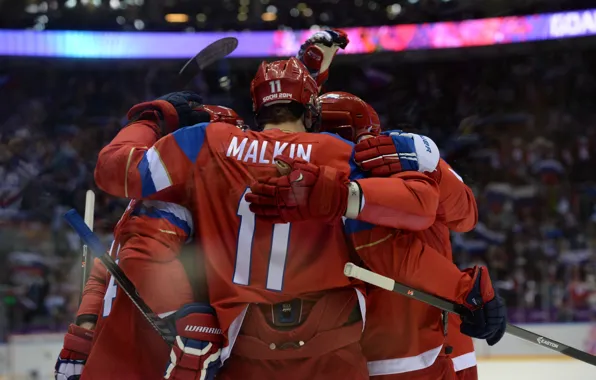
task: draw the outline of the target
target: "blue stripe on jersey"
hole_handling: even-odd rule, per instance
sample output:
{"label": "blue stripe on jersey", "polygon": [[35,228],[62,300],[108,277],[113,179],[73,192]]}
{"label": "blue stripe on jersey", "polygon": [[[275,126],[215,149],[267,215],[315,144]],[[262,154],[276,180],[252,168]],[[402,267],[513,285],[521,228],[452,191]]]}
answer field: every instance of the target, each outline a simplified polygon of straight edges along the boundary
{"label": "blue stripe on jersey", "polygon": [[186,127],[179,129],[173,133],[173,136],[181,150],[182,150],[190,161],[194,164],[202,147],[205,138],[206,128],[210,123],[204,122],[205,123],[200,123],[193,126]]}
{"label": "blue stripe on jersey", "polygon": [[145,153],[142,159],[138,164],[137,169],[139,172],[141,180],[142,192],[142,197],[146,197],[157,192],[153,181],[151,172],[149,168],[149,163],[147,158],[147,154]]}
{"label": "blue stripe on jersey", "polygon": [[347,144],[352,148],[352,152],[349,163],[350,167],[350,173],[349,180],[355,180],[360,179],[365,177],[365,175],[356,163],[355,164],[354,157],[355,153],[353,148],[355,144],[352,142],[341,137],[341,136],[327,132],[323,132],[320,134],[328,135],[338,139],[343,142]]}
{"label": "blue stripe on jersey", "polygon": [[347,235],[353,234],[358,232],[370,230],[376,227],[375,225],[362,221],[351,219],[346,219],[345,222],[344,226],[344,230]]}
{"label": "blue stripe on jersey", "polygon": [[172,213],[164,210],[153,207],[147,207],[141,203],[140,207],[138,207],[134,210],[132,214],[137,216],[144,215],[151,218],[158,219],[165,219],[173,225],[183,230],[187,237],[191,235],[191,229],[187,222],[181,219]]}

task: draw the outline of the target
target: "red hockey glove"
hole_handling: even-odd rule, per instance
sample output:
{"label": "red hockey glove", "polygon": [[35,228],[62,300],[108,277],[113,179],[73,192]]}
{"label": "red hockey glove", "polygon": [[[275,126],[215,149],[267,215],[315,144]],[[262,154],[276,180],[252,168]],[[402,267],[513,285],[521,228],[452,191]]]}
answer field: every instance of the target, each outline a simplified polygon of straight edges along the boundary
{"label": "red hockey glove", "polygon": [[337,29],[321,31],[315,33],[302,44],[298,53],[297,57],[307,68],[312,76],[316,81],[319,88],[327,81],[329,73],[329,67],[334,57],[339,49],[345,49],[349,41],[347,34],[344,31]]}
{"label": "red hockey glove", "polygon": [[356,144],[354,160],[364,171],[370,171],[372,176],[379,177],[387,176],[404,171],[432,172],[436,170],[440,158],[440,154],[437,145],[429,138],[418,134],[404,133],[400,131],[387,131],[380,136],[367,138]]}
{"label": "red hockey glove", "polygon": [[189,91],[182,91],[167,94],[153,101],[140,103],[132,107],[128,112],[127,116],[130,121],[145,120],[150,120],[155,122],[160,126],[156,131],[160,136],[163,136],[180,128],[194,125],[201,122],[210,122],[210,115],[198,106],[202,104],[202,98],[198,95]]}
{"label": "red hockey glove", "polygon": [[82,372],[92,346],[93,331],[82,328],[74,324],[70,324],[66,335],[65,335],[63,347],[60,353],[55,366],[55,380],[78,380]]}
{"label": "red hockey glove", "polygon": [[464,270],[472,277],[474,281],[472,289],[466,296],[464,306],[473,311],[470,316],[462,318],[462,323],[460,329],[462,333],[475,338],[481,339],[485,339],[490,346],[494,345],[502,338],[505,332],[507,323],[506,310],[504,302],[493,287],[487,268],[482,266],[476,266],[476,267]]}
{"label": "red hockey glove", "polygon": [[344,215],[346,211],[348,202],[349,184],[348,176],[332,167],[313,165],[301,159],[293,159],[286,156],[278,156],[274,159],[288,166],[289,174],[275,178],[271,177],[259,180],[251,186],[251,192],[246,194],[245,198],[250,204],[250,210],[257,215],[269,219],[273,223],[285,223],[315,219],[321,219],[331,221]]}
{"label": "red hockey glove", "polygon": [[223,341],[223,334],[219,326],[215,311],[210,305],[203,303],[192,303],[184,306],[169,318],[175,326],[177,333],[174,345],[170,354],[170,359],[164,377],[165,379],[182,380],[210,380],[214,379],[221,364],[220,358]]}

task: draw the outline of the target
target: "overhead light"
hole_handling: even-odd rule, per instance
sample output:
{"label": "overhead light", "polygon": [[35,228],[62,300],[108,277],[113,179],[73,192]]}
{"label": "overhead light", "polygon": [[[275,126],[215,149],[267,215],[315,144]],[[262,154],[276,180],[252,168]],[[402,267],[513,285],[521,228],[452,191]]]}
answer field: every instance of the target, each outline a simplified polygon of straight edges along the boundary
{"label": "overhead light", "polygon": [[137,30],[141,30],[144,29],[145,24],[144,23],[142,20],[138,19],[134,21],[134,26]]}
{"label": "overhead light", "polygon": [[300,13],[300,11],[296,8],[292,8],[290,11],[290,15],[293,17],[298,17]]}
{"label": "overhead light", "polygon": [[188,14],[176,13],[165,14],[165,19],[167,22],[174,23],[183,23],[188,22],[189,18]]}
{"label": "overhead light", "polygon": [[113,9],[119,9],[121,4],[120,5],[120,0],[110,0],[109,3],[110,8]]}
{"label": "overhead light", "polygon": [[311,8],[305,8],[303,11],[303,15],[306,17],[311,17],[313,14],[313,12]]}
{"label": "overhead light", "polygon": [[274,21],[277,19],[277,15],[274,13],[270,12],[266,12],[261,15],[262,20],[268,22]]}
{"label": "overhead light", "polygon": [[242,21],[240,22],[246,21],[248,17],[246,13],[239,13],[237,17],[238,21]]}
{"label": "overhead light", "polygon": [[397,3],[395,3],[395,4],[387,6],[387,13],[390,18],[395,18],[395,16],[401,13],[402,9],[401,5]]}
{"label": "overhead light", "polygon": [[198,22],[203,23],[206,21],[207,17],[204,13],[201,13],[197,14],[196,18]]}
{"label": "overhead light", "polygon": [[77,4],[77,0],[67,0],[64,5],[65,5],[66,8],[74,8]]}
{"label": "overhead light", "polygon": [[28,13],[34,14],[38,12],[38,8],[37,4],[30,4],[25,8],[25,12]]}
{"label": "overhead light", "polygon": [[116,18],[116,22],[120,25],[124,25],[126,21],[126,20],[123,16],[119,16]]}
{"label": "overhead light", "polygon": [[277,7],[276,7],[273,5],[269,5],[266,9],[267,12],[272,13],[277,13]]}

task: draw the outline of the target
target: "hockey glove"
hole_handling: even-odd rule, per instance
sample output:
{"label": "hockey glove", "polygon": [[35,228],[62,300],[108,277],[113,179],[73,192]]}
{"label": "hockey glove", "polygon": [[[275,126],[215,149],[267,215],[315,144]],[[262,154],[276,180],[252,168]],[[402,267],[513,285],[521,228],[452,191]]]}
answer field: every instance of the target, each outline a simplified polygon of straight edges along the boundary
{"label": "hockey glove", "polygon": [[381,136],[367,138],[359,142],[355,147],[355,154],[354,159],[361,168],[366,171],[370,171],[371,175],[375,177],[380,177],[389,176],[404,171],[434,172],[439,164],[440,155],[439,150],[434,141],[427,137],[422,135],[408,133],[404,133],[400,131],[389,131],[383,132]]}
{"label": "hockey glove", "polygon": [[286,156],[277,156],[275,160],[280,161],[282,166],[286,167],[289,174],[278,177],[271,177],[259,180],[251,186],[251,192],[246,194],[245,198],[250,204],[250,210],[257,215],[267,219],[274,223],[284,223],[316,219],[330,221],[345,215],[348,203],[349,183],[347,175],[331,167],[313,165],[301,159],[293,159]]}
{"label": "hockey glove", "polygon": [[165,379],[186,380],[213,380],[221,364],[220,358],[223,341],[223,334],[219,326],[215,311],[210,305],[203,303],[192,303],[184,306],[168,318],[177,332],[174,345],[170,354],[170,359],[164,377]]}
{"label": "hockey glove", "polygon": [[197,108],[202,102],[202,98],[198,95],[189,91],[182,91],[167,94],[153,101],[140,103],[132,107],[127,114],[129,121],[146,120],[150,120],[155,122],[159,125],[159,129],[155,131],[159,136],[163,136],[176,130],[183,127],[194,125],[201,122],[209,122],[210,118],[209,114],[203,110]]}
{"label": "hockey glove", "polygon": [[92,346],[93,331],[85,329],[74,324],[70,324],[66,335],[65,335],[63,347],[60,353],[55,366],[55,380],[78,380],[82,372]]}
{"label": "hockey glove", "polygon": [[490,346],[496,344],[503,336],[505,332],[507,323],[506,312],[506,308],[503,300],[494,289],[486,267],[476,266],[476,267],[464,270],[474,279],[472,290],[466,295],[464,306],[472,311],[471,315],[463,318],[460,330],[463,334],[480,339],[485,339]]}
{"label": "hockey glove", "polygon": [[344,49],[349,42],[348,36],[345,32],[337,29],[316,32],[302,44],[298,53],[297,57],[307,68],[312,76],[316,81],[319,88],[327,81],[329,73],[328,71],[334,57],[339,49]]}

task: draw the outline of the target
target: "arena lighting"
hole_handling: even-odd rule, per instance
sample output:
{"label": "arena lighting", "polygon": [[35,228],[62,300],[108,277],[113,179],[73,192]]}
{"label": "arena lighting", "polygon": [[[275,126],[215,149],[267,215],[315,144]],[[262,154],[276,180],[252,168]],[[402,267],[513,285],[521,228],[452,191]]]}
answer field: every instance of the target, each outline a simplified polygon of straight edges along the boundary
{"label": "arena lighting", "polygon": [[277,19],[277,15],[275,13],[271,12],[266,12],[262,14],[261,17],[263,21],[268,22],[274,21]]}
{"label": "arena lighting", "polygon": [[189,16],[185,14],[177,13],[172,13],[170,14],[166,14],[165,16],[165,20],[170,23],[183,23],[188,22],[189,18]]}
{"label": "arena lighting", "polygon": [[[205,46],[219,38],[233,36],[239,40],[239,46],[231,57],[285,57],[296,54],[301,44],[314,33],[309,30],[293,30],[189,33],[185,32],[134,32],[53,31],[17,30],[0,29],[0,56],[39,57],[131,59],[183,59],[196,54],[197,47]],[[456,22],[443,22],[412,25],[388,25],[384,26],[345,28],[351,43],[339,54],[364,54],[382,51],[395,52],[429,49],[447,49],[520,43],[532,41],[555,40],[583,36],[596,36],[596,8],[580,11],[468,20]],[[38,22],[34,28],[43,29],[45,24]],[[245,19],[247,14],[238,14],[239,19]]]}

